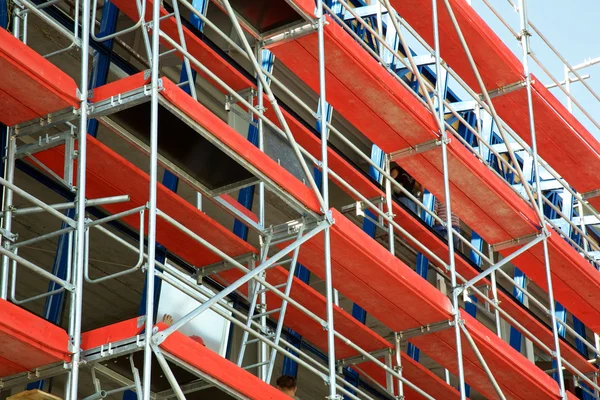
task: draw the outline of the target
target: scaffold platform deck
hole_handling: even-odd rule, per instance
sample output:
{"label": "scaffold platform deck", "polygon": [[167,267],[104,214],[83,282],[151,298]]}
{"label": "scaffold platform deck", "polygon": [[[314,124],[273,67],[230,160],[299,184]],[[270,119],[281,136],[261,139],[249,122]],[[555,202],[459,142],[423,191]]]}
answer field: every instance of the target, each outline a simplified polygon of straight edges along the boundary
{"label": "scaffold platform deck", "polygon": [[33,370],[40,367],[63,361],[69,361],[70,357],[68,346],[69,339],[66,331],[31,313],[5,300],[0,300],[0,350],[0,377],[3,377]]}
{"label": "scaffold platform deck", "polygon": [[0,120],[9,126],[43,117],[50,113],[70,106],[77,107],[79,102],[77,95],[77,85],[72,78],[57,67],[43,59],[39,54],[3,29],[0,29],[0,68],[3,72],[3,78],[0,84],[0,94],[2,101]]}

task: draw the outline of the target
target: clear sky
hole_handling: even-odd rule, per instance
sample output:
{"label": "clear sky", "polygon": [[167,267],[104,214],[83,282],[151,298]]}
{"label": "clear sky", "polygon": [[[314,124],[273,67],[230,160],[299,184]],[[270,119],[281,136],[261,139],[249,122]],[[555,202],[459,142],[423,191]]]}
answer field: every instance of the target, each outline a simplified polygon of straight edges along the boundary
{"label": "clear sky", "polygon": [[[528,8],[529,18],[571,65],[579,64],[588,59],[600,57],[600,0],[528,0]],[[516,39],[512,39],[508,30],[489,10],[482,0],[472,0],[472,5],[513,51],[521,57],[521,50]],[[537,56],[557,79],[564,80],[563,66],[561,62],[538,37],[533,36],[531,41],[533,50]],[[596,100],[580,83],[575,83],[570,86],[575,97],[600,124],[600,101]],[[515,30],[519,32],[519,14],[512,8],[507,0],[487,0],[500,13]],[[591,78],[586,81],[600,96],[600,64],[580,70],[580,74],[591,74]],[[587,120],[574,106],[574,112],[580,120],[596,137],[600,140],[600,130]],[[551,80],[530,59],[531,71],[546,84],[550,84]],[[565,95],[557,87],[551,90],[564,103]]]}

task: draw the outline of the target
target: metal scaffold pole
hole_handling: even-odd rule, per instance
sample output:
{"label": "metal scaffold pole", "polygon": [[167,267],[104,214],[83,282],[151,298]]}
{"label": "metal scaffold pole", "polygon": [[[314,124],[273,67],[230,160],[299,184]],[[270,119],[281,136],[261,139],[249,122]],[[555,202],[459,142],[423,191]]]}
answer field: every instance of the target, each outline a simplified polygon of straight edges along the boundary
{"label": "metal scaffold pole", "polygon": [[89,39],[90,31],[90,0],[83,0],[81,14],[82,28],[81,57],[80,110],[78,134],[78,171],[76,205],[76,253],[72,276],[74,288],[71,294],[70,323],[70,335],[72,356],[70,378],[70,386],[67,398],[71,400],[78,400],[78,391],[81,349],[82,310],[83,304],[82,300],[84,271],[87,260],[86,231],[86,189],[87,167],[87,138],[88,104]]}
{"label": "metal scaffold pole", "polygon": [[[316,16],[318,24],[318,47],[319,69],[319,97],[321,106],[319,115],[322,159],[321,163],[322,179],[323,212],[327,215],[329,209],[328,139],[327,112],[325,70],[325,56],[324,33],[325,17],[323,7],[323,0],[318,0],[317,5]],[[325,264],[327,331],[329,380],[329,400],[338,399],[335,383],[336,374],[335,341],[333,306],[334,300],[332,277],[331,254],[330,231],[329,224],[324,230],[324,260]]]}
{"label": "metal scaffold pole", "polygon": [[[466,400],[466,392],[462,350],[461,323],[458,300],[459,288],[457,285],[457,278],[455,262],[454,235],[451,222],[452,218],[447,145],[449,141],[448,135],[446,129],[441,129],[441,142],[444,183],[444,199],[446,207],[446,213],[445,218],[448,243],[449,263],[452,291],[452,300],[454,315],[454,326],[456,343],[458,376],[458,387],[460,394],[461,400]],[[437,0],[432,0],[434,39],[435,59],[436,75],[438,78],[436,86],[437,104],[437,117],[439,121],[439,126],[444,127],[444,89],[441,84],[442,69],[441,62],[439,35],[439,28],[437,4]]]}
{"label": "metal scaffold pole", "polygon": [[[7,128],[7,152],[5,174],[5,180],[12,183],[14,178],[15,146],[16,139],[11,135],[11,130]],[[12,222],[12,216],[13,190],[6,186],[3,186],[4,196],[3,195],[4,202],[3,207],[4,213],[4,217],[2,221],[2,228],[7,232],[11,232]],[[3,256],[2,259],[0,282],[0,298],[5,300],[8,298],[9,276],[9,267],[10,261],[8,256]],[[10,241],[5,238],[2,244],[7,249],[10,245]]]}
{"label": "metal scaffold pole", "polygon": [[[14,174],[14,152],[16,151],[15,144],[15,139],[11,133],[11,129],[6,128],[6,156],[5,160],[4,179],[13,184]],[[3,203],[2,205],[4,213],[2,220],[2,228],[7,232],[11,232],[12,222],[13,191],[8,186],[3,186]],[[9,266],[10,262],[8,256],[3,256],[2,260],[0,276],[0,299],[6,300],[8,297],[9,275]],[[12,18],[13,26],[13,36],[19,39],[20,33],[20,18],[19,13],[15,11]],[[10,243],[5,238],[1,246],[7,247]]]}
{"label": "metal scaffold pole", "polygon": [[[530,51],[530,42],[529,38],[530,34],[528,29],[529,25],[527,14],[527,4],[526,0],[518,0],[521,30],[520,39],[523,53],[523,73],[525,77],[529,119],[529,126],[531,137],[531,144],[536,190],[538,214],[542,214],[544,205],[540,179],[535,122],[534,115],[531,76],[528,63]],[[543,245],[545,269],[548,292],[549,309],[551,320],[554,344],[554,352],[553,356],[556,361],[556,366],[557,376],[561,398],[566,399],[567,397],[564,380],[563,367],[560,345],[560,338],[558,330],[556,311],[556,305],[554,296],[548,246],[549,231],[543,218],[540,222],[543,227]]]}
{"label": "metal scaffold pole", "polygon": [[156,241],[157,191],[158,133],[158,99],[160,46],[159,48],[161,2],[153,1],[151,26],[152,30],[151,51],[151,103],[150,146],[150,173],[148,211],[148,253],[146,277],[146,310],[143,379],[143,400],[150,400],[151,384],[151,367],[153,351],[151,346],[154,321],[155,299],[155,271]]}

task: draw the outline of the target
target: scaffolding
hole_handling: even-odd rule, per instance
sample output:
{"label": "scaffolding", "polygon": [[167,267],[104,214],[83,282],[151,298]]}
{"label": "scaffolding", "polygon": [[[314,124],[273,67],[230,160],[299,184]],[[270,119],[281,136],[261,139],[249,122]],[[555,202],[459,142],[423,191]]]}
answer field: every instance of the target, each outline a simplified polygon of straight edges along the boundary
{"label": "scaffolding", "polygon": [[[0,30],[0,59],[8,77],[1,88],[4,160],[0,291],[1,391],[66,374],[65,399],[97,399],[132,391],[138,399],[179,398],[215,385],[234,398],[286,398],[271,386],[278,355],[300,366],[324,382],[329,399],[367,399],[384,398],[467,399],[472,388],[485,398],[516,399],[599,399],[600,295],[598,211],[600,144],[587,129],[600,126],[569,90],[571,83],[580,82],[598,102],[600,98],[578,70],[597,61],[571,66],[527,17],[527,0],[508,1],[520,17],[518,31],[486,0],[482,1],[520,43],[522,53],[519,61],[465,0],[378,0],[368,4],[351,0],[212,1],[210,15],[208,0],[68,1],[9,0],[10,31]],[[142,272],[145,280],[142,317],[82,332],[84,288]],[[236,356],[228,360],[183,336],[179,329],[209,309],[228,320],[242,335]],[[91,231],[97,231],[137,257],[135,265],[106,276],[92,277],[90,264]],[[165,282],[202,304],[169,326],[155,320],[157,281]],[[57,237],[64,244],[65,264],[60,274],[19,255],[19,249]],[[68,42],[66,47],[42,56],[28,46],[28,15],[41,20]],[[39,318],[20,306],[68,293],[68,330]],[[223,100],[225,111],[242,115],[257,135],[245,138],[207,107],[196,76]],[[17,217],[45,212],[62,223],[61,229],[20,241],[12,225]],[[15,183],[15,171],[19,167],[66,196],[68,202],[49,204]],[[94,136],[99,124],[148,157],[147,173]],[[52,283],[48,292],[19,300],[17,271],[25,269]],[[555,78],[531,50],[532,36],[544,42],[564,64],[564,81]],[[378,333],[339,306],[342,295],[386,326],[388,335]],[[76,49],[80,57],[79,84],[48,60]],[[392,177],[392,164],[400,165],[428,190],[421,199]],[[317,108],[273,70],[274,58],[316,96]],[[529,71],[532,60],[566,96],[567,108]],[[237,223],[233,233],[203,210],[208,202]],[[287,158],[282,162],[269,156],[265,142],[274,138],[285,144]],[[195,191],[195,205],[182,198],[166,177],[185,183]],[[322,294],[298,277],[305,267],[325,282]],[[135,72],[111,49],[115,42],[147,71]],[[445,371],[440,378],[418,362],[418,348]],[[229,196],[256,187],[258,205],[252,213],[252,203]],[[180,63],[181,81],[173,83],[160,63]],[[276,223],[268,216],[270,196],[286,207]],[[140,55],[122,38],[139,33],[144,51]],[[82,372],[92,375],[94,392],[82,395]],[[116,12],[129,16],[129,25],[116,31]],[[543,370],[534,363],[532,349],[552,366]],[[433,212],[433,197],[446,204],[444,216]],[[250,345],[257,344],[257,360],[245,366]],[[301,335],[314,351],[298,346],[290,329]],[[109,66],[119,69],[120,78],[107,83]],[[333,185],[347,203],[333,206]],[[170,386],[157,392],[156,370]],[[347,134],[341,119],[359,132],[360,140]],[[14,196],[31,203],[31,207],[15,208]],[[586,119],[585,126],[572,115],[573,104]],[[92,50],[105,60],[89,67]],[[403,257],[408,252],[416,258],[414,270]],[[428,269],[435,271],[436,286],[427,282]],[[104,379],[118,385],[118,389],[102,389]],[[462,227],[452,226],[453,213],[463,222]],[[168,261],[160,257],[161,245],[169,251]],[[120,363],[119,371],[106,365],[110,359]],[[368,166],[369,177],[352,160]],[[181,370],[193,377],[181,383]],[[221,45],[203,36],[206,29]],[[227,299],[242,298],[234,307]],[[521,352],[521,335],[528,348]]]}

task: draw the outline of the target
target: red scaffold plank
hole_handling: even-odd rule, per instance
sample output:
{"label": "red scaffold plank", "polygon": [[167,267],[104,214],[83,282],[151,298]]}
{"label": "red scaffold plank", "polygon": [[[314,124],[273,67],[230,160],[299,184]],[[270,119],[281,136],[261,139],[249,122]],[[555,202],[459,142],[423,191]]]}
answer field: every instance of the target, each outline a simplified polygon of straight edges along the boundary
{"label": "red scaffold plank", "polygon": [[[289,399],[289,397],[252,374],[195,341],[178,332],[173,332],[160,346],[164,351],[177,358],[189,364],[245,397],[254,400],[268,400],[277,399],[284,400]],[[158,324],[159,330],[163,330],[167,327],[163,324]]]}
{"label": "red scaffold plank", "polygon": [[[410,382],[414,384],[434,398],[447,400],[460,398],[460,393],[453,387],[448,385],[432,372],[426,369],[420,364],[405,353],[401,353],[402,372],[402,376]],[[373,363],[359,364],[356,369],[359,369],[385,388],[386,386],[386,375],[384,371]],[[409,387],[408,385],[404,384],[404,397],[409,400],[425,398]],[[398,395],[397,383],[394,381],[394,393]],[[425,372],[420,372],[423,368]],[[415,371],[420,371],[416,375]],[[393,359],[395,364],[395,355]]]}
{"label": "red scaffold plank", "polygon": [[[361,348],[369,352],[392,347],[388,342],[340,308],[334,305],[334,315],[335,329]],[[327,336],[323,326],[292,305],[288,304],[284,322],[286,326],[301,334],[303,338],[307,340],[323,351],[327,351]],[[322,295],[299,279],[294,278],[290,295],[295,300],[321,318],[326,320],[326,300]],[[276,267],[267,271],[267,281],[272,285],[278,285],[286,283],[288,276],[288,271],[281,267]],[[336,338],[336,358],[341,359],[356,356],[358,352]],[[231,269],[217,274],[223,283],[231,283],[242,276],[242,271]],[[266,297],[269,310],[278,309],[282,304],[281,298],[269,290]],[[245,284],[241,291],[246,295],[249,293]],[[275,313],[272,318],[279,319],[279,313]]]}
{"label": "red scaffold plank", "polygon": [[247,140],[209,110],[195,100],[175,84],[167,79],[163,78],[164,90],[160,92],[163,97],[181,110],[212,135],[248,163],[256,167],[275,184],[294,196],[307,208],[316,212],[320,212],[320,207],[316,196],[312,190],[297,179],[286,170],[280,167],[278,163],[254,146],[249,144]]}
{"label": "red scaffold plank", "polygon": [[81,346],[82,350],[87,350],[99,347],[105,345],[134,337],[138,334],[143,333],[145,321],[145,316],[133,318],[82,333]]}
{"label": "red scaffold plank", "polygon": [[[334,211],[336,223],[332,229],[332,261],[334,285],[350,299],[362,305],[366,311],[395,331],[400,331],[417,326],[450,319],[452,315],[449,299],[393,256],[353,224],[340,219],[341,215]],[[492,342],[493,346],[486,347],[485,358],[499,367],[496,378],[509,388],[513,384],[515,377],[530,376],[541,397],[528,397],[528,389],[521,391],[521,384],[515,390],[516,394],[510,398],[555,398],[540,391],[544,387],[553,388],[549,382],[555,382],[535,366],[524,364],[525,358],[475,320],[471,320],[469,325],[477,327],[470,332],[478,343],[486,341]],[[409,340],[431,357],[450,370],[456,359],[456,351],[443,340],[441,335],[431,334]],[[318,250],[304,245],[300,252],[300,261],[318,275],[323,277],[322,264],[322,250],[317,239],[306,242]],[[489,395],[491,386],[487,380],[483,379],[483,370],[474,362],[465,362],[467,382],[484,395]],[[357,251],[359,246],[368,248],[369,254],[373,259],[368,262]],[[500,364],[504,354],[509,354],[513,363]],[[467,351],[464,356],[468,360],[475,356]],[[449,328],[448,333],[453,338],[454,332]],[[371,284],[379,290],[369,290]],[[444,356],[438,356],[438,352],[443,352]],[[342,232],[336,234],[336,227]],[[347,275],[349,270],[355,275]],[[342,244],[340,240],[348,241]]]}
{"label": "red scaffold plank", "polygon": [[[583,193],[600,188],[600,177],[597,173],[600,163],[600,144],[590,133],[538,79],[533,77],[533,99],[539,155],[546,161],[579,192]],[[519,60],[470,5],[461,0],[450,0],[453,9],[487,89],[492,90],[523,80],[523,67]],[[480,93],[479,87],[443,2],[439,0],[438,7],[442,10],[439,14],[440,46],[442,57],[475,92]],[[500,117],[531,145],[526,91],[523,89],[496,97],[493,100]],[[429,45],[433,45],[432,2],[424,3],[418,0],[392,0],[391,4]],[[595,198],[592,202],[596,208],[600,208],[600,198]]]}
{"label": "red scaffold plank", "polygon": [[146,70],[135,74],[106,84],[94,89],[91,96],[90,101],[95,103],[109,99],[114,98],[115,105],[119,103],[119,99],[118,96],[127,92],[144,87],[146,85],[150,84],[151,80],[150,70]]}
{"label": "red scaffold plank", "polygon": [[66,331],[23,309],[5,300],[0,300],[0,377],[16,374],[61,361],[68,361],[70,357],[68,347],[69,339]]}
{"label": "red scaffold plank", "polygon": [[[570,257],[574,249],[555,232],[548,239],[550,260],[555,298],[559,300],[564,307],[579,317],[594,332],[600,330],[600,320],[597,316],[600,312],[600,304],[596,298],[598,294],[597,289],[600,285],[600,275],[593,265],[588,262],[582,257]],[[537,283],[545,290],[547,289],[545,274],[543,247],[536,246],[519,257],[513,262],[526,273],[528,277]],[[500,251],[505,255],[510,254],[509,250]]]}
{"label": "red scaffold plank", "polygon": [[[523,69],[520,61],[467,2],[463,0],[450,0],[451,5],[484,81],[487,89],[491,90],[523,80]],[[438,0],[440,39],[441,56],[456,73],[479,94],[479,87],[444,4],[444,0]],[[418,34],[431,46],[433,43],[432,2],[425,3],[418,0],[391,0],[391,4]]]}
{"label": "red scaffold plank", "polygon": [[[102,206],[110,213],[119,213],[146,204],[149,191],[149,176],[134,166],[125,159],[94,138],[88,136],[88,146],[87,194],[91,198],[128,194],[131,201]],[[194,232],[232,257],[255,252],[253,247],[237,238],[232,232],[226,229],[203,213],[197,211],[195,207],[159,183],[157,196],[158,208],[181,223]],[[221,258],[163,219],[157,217],[157,241],[194,266],[199,267],[221,261]],[[36,154],[37,158],[56,173],[62,176],[64,157],[64,145]],[[135,229],[139,229],[139,216],[135,215],[122,219]]]}
{"label": "red scaffold plank", "polygon": [[[333,285],[351,300],[360,305],[388,326],[398,331],[446,320],[452,318],[452,307],[449,299],[383,247],[376,242],[358,227],[333,208],[332,212],[335,223],[331,228],[331,257],[333,280]],[[300,262],[321,278],[325,279],[324,264],[323,234],[319,234],[305,243],[301,248],[299,256]]]}
{"label": "red scaffold plank", "polygon": [[[178,332],[173,332],[160,346],[162,350],[196,368],[203,373],[214,378],[224,385],[250,399],[283,399],[287,397],[279,391],[243,369],[192,339]],[[135,318],[86,332],[82,334],[82,349],[87,350],[118,341],[134,337],[144,331],[143,318]],[[160,323],[155,326],[162,331],[167,327],[164,323]]]}
{"label": "red scaffold plank", "polygon": [[[465,312],[461,311],[461,318],[465,320],[465,325],[483,356],[507,399],[560,399],[557,383],[547,374],[501,339],[492,333],[479,322]],[[435,360],[443,365],[453,373],[457,374],[457,366],[455,334],[453,328],[420,336],[410,339],[410,341]],[[497,398],[496,393],[482,367],[463,334],[462,336],[463,361],[465,368],[465,379],[479,392],[489,398]],[[568,398],[577,399],[572,393],[568,392]]]}
{"label": "red scaffold plank", "polygon": [[[327,79],[329,90],[328,102],[350,122],[387,153],[403,148],[406,143],[413,145],[437,138],[435,125],[431,115],[416,98],[371,57],[340,27],[331,21],[325,28],[325,35]],[[453,211],[468,225],[473,228],[489,243],[496,243],[534,233],[538,230],[535,213],[510,187],[484,165],[457,140],[452,140],[448,148]],[[280,60],[314,90],[318,90],[318,67],[317,36],[313,34],[276,46],[272,50]],[[437,197],[443,200],[443,174],[441,153],[438,149],[398,160],[403,167]],[[594,308],[591,298],[598,295],[600,287],[581,296],[562,282],[554,282],[557,287],[564,286],[558,291],[563,295],[557,301],[573,303],[571,311],[590,326],[596,325],[600,319],[599,312],[592,319],[588,311]],[[579,263],[580,255],[572,248],[564,251],[563,255],[573,262],[568,271],[574,278],[583,279],[589,275],[590,266]],[[525,272],[532,265],[522,265],[518,260],[514,263]],[[393,111],[396,107],[404,107],[403,112]],[[384,125],[377,125],[379,120],[386,121]],[[405,119],[398,115],[413,117]],[[535,282],[543,286],[543,281]]]}
{"label": "red scaffold plank", "polygon": [[7,30],[0,29],[0,69],[3,75],[0,85],[0,122],[10,126],[30,120],[71,106],[78,107],[77,86],[73,79],[33,50],[10,34]]}

